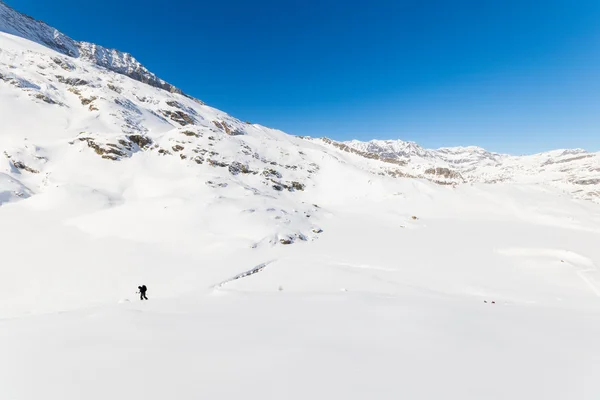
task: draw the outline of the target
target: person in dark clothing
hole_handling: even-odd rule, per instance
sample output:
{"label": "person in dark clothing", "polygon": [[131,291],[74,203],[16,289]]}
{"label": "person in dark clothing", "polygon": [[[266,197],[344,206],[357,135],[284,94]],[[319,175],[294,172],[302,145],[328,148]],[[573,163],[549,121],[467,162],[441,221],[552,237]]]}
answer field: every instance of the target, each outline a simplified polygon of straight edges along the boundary
{"label": "person in dark clothing", "polygon": [[144,285],[140,286],[138,286],[139,291],[140,295],[140,300],[148,300],[148,298],[146,296],[147,287]]}

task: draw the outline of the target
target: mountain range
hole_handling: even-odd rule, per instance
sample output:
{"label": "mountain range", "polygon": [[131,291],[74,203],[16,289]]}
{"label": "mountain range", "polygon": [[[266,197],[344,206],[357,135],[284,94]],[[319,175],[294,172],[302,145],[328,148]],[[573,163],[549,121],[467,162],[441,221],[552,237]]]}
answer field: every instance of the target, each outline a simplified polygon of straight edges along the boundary
{"label": "mountain range", "polygon": [[[397,140],[383,140],[339,142],[326,138],[297,140],[259,125],[249,124],[207,106],[157,77],[127,53],[72,39],[44,23],[22,14],[0,2],[0,32],[4,32],[0,62],[0,82],[4,84],[3,96],[12,106],[2,106],[5,130],[16,131],[23,125],[28,126],[28,139],[49,139],[53,136],[67,140],[61,145],[79,149],[82,143],[100,156],[116,161],[140,151],[149,151],[161,155],[177,156],[184,164],[201,163],[229,168],[232,162],[250,171],[262,173],[277,163],[266,156],[262,145],[269,147],[273,135],[294,141],[295,147],[300,148],[310,143],[327,152],[355,154],[349,161],[374,174],[425,179],[441,184],[490,183],[506,182],[548,185],[582,199],[600,201],[600,154],[580,150],[559,150],[528,156],[513,156],[495,153],[473,146],[428,150],[414,143]],[[300,185],[306,185],[314,163],[301,156],[281,163],[284,169],[297,168],[287,184],[280,180],[281,171],[265,180],[277,180],[278,187],[291,187],[290,182],[297,179]],[[15,165],[44,174],[44,168],[31,145],[27,151],[22,147],[4,149],[5,156]],[[221,152],[213,150],[220,146],[210,140],[230,142],[232,146]],[[245,140],[253,134],[261,135],[261,146]],[[37,192],[39,185],[35,184],[22,192]],[[37,122],[24,120],[25,116],[35,114]],[[289,155],[287,150],[279,149],[286,159]]]}

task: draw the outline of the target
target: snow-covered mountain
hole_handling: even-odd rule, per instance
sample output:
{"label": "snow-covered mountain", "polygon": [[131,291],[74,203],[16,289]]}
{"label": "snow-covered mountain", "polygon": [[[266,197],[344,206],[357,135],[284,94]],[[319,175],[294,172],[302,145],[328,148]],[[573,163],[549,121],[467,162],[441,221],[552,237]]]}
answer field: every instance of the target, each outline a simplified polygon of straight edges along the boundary
{"label": "snow-covered mountain", "polygon": [[[474,147],[429,150],[401,141],[347,142],[297,137],[260,125],[246,123],[185,94],[158,78],[127,54],[70,39],[53,28],[11,9],[0,1],[0,355],[0,399],[165,399],[169,398],[260,399],[440,399],[594,399],[598,356],[600,276],[600,210],[598,202],[598,154],[569,149],[523,157],[496,154]],[[135,289],[147,284],[149,301],[140,302]]]}
{"label": "snow-covered mountain", "polygon": [[[263,136],[262,144],[267,144],[265,132],[276,132],[260,126],[245,124],[188,96],[152,74],[129,54],[74,40],[42,22],[21,14],[0,2],[0,32],[5,32],[0,60],[0,80],[9,88],[2,94],[15,110],[2,117],[5,127],[17,131],[24,126],[35,132],[50,131],[42,134],[44,141],[60,131],[59,137],[68,140],[75,149],[83,143],[104,158],[119,160],[139,151],[148,151],[163,155],[175,155],[186,163],[212,163],[229,167],[232,161],[260,174],[272,163],[255,143],[249,143],[247,139],[255,134]],[[600,155],[579,150],[563,150],[522,157],[492,153],[477,147],[467,147],[427,150],[412,142],[374,140],[366,143],[355,141],[340,143],[327,139],[309,140],[330,150],[351,152],[371,162],[352,158],[348,161],[367,171],[398,177],[414,177],[427,179],[440,184],[515,182],[551,185],[581,198],[600,201]],[[286,169],[295,168],[288,183],[278,182],[288,187],[295,178],[302,185],[306,185],[307,171],[314,171],[313,162],[302,156],[279,165]],[[7,157],[11,157],[14,165],[28,165],[13,150],[6,149]],[[214,150],[220,146],[212,140],[223,141],[231,145],[219,153]],[[32,170],[43,170],[38,161],[30,160]],[[36,119],[25,121],[24,115],[38,115]],[[306,145],[291,138],[285,139],[295,141],[298,148]],[[280,145],[280,154],[290,155]],[[37,135],[32,132],[28,135],[29,141]]]}
{"label": "snow-covered mountain", "polygon": [[398,140],[373,140],[368,142],[352,141],[344,143],[333,143],[339,148],[349,151],[356,150],[358,154],[371,158],[375,156],[403,165],[402,172],[407,176],[419,177],[445,183],[453,184],[470,182],[489,183],[507,182],[520,183],[530,183],[553,186],[570,193],[579,198],[600,202],[600,153],[591,153],[581,149],[565,150],[558,150],[525,156],[514,156],[490,152],[477,146],[442,148],[435,150],[424,149],[415,143]]}
{"label": "snow-covered mountain", "polygon": [[134,58],[130,54],[84,42],[79,42],[72,39],[55,29],[42,22],[20,13],[0,1],[0,31],[21,37],[39,43],[64,55],[75,58],[79,58],[107,69],[127,76],[131,78],[165,90],[177,93],[182,93],[179,89],[165,82],[149,71]]}

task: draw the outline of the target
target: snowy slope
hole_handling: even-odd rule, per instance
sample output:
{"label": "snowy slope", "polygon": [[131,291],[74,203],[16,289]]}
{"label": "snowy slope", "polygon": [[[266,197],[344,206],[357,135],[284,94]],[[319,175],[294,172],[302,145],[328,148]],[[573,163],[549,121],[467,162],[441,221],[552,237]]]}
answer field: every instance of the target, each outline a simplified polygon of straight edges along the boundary
{"label": "snowy slope", "polygon": [[[425,150],[410,142],[338,143],[330,140],[293,137],[277,130],[244,122],[171,89],[117,67],[111,51],[69,39],[48,26],[0,5],[0,355],[0,399],[199,399],[399,399],[597,399],[600,394],[595,371],[600,359],[597,342],[600,332],[600,205],[579,199],[596,189],[597,155],[578,151],[560,151],[525,157],[500,156],[478,148]],[[136,286],[147,284],[149,302],[137,300]],[[127,56],[117,63],[147,72]],[[588,187],[579,195],[573,188]]]}

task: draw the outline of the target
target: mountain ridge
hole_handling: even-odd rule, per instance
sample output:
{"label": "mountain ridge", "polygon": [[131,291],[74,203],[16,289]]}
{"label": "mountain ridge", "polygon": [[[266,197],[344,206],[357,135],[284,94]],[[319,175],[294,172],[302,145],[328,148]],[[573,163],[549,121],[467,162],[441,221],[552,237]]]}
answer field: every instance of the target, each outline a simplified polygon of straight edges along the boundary
{"label": "mountain ridge", "polygon": [[48,47],[72,58],[82,58],[97,65],[127,76],[144,83],[172,92],[183,94],[181,90],[161,79],[147,69],[130,54],[90,43],[77,41],[69,37],[53,27],[43,22],[21,13],[0,0],[0,31],[22,37],[31,40]]}
{"label": "mountain ridge", "polygon": [[[355,140],[343,142],[337,142],[330,139],[308,138],[307,139],[332,145],[343,151],[352,152],[363,157],[381,159],[400,166],[400,170],[396,167],[383,172],[389,175],[428,179],[440,184],[478,183],[492,183],[505,182],[547,184],[569,192],[579,198],[600,202],[600,152],[594,153],[581,149],[562,149],[522,156],[516,156],[491,152],[477,146],[457,147],[447,147],[436,149],[425,149],[413,142],[407,142],[400,140],[374,140],[363,142]],[[445,178],[440,180],[440,174]]]}

